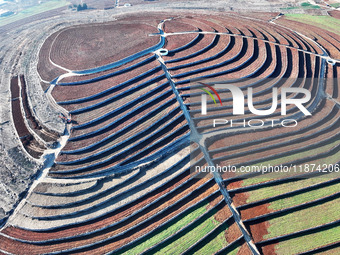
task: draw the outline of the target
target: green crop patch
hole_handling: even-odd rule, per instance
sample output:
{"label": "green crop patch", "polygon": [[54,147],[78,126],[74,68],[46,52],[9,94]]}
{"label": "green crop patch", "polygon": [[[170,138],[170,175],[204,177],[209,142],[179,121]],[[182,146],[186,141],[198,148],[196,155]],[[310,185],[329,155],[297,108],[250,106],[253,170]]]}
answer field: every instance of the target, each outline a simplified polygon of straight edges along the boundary
{"label": "green crop patch", "polygon": [[155,253],[161,255],[166,254],[174,254],[174,253],[178,254],[183,252],[186,250],[196,242],[202,238],[220,224],[216,219],[215,221],[214,215],[213,215],[200,224],[196,226],[190,231],[186,233],[178,239],[168,245],[162,249]]}
{"label": "green crop patch", "polygon": [[[316,247],[324,246],[339,241],[340,231],[340,226],[338,226],[333,228],[307,235],[296,238],[291,239],[287,241],[283,241],[276,245],[275,250],[277,254],[283,255],[298,254],[315,248]],[[328,253],[331,254],[336,254],[334,253]]]}
{"label": "green crop patch", "polygon": [[7,17],[1,17],[0,20],[0,26],[2,26],[22,19],[38,14],[55,9],[66,6],[70,4],[70,2],[65,0],[51,0],[47,2],[44,2],[36,6],[31,7],[12,15]]}
{"label": "green crop patch", "polygon": [[292,182],[284,183],[267,187],[257,189],[252,191],[248,193],[250,195],[248,199],[247,198],[247,203],[249,203],[265,199],[283,194],[297,190],[317,184],[327,181],[328,181],[333,178],[331,177],[337,177],[333,175],[335,174],[327,174],[327,175],[320,177],[312,178],[308,178]]}
{"label": "green crop patch", "polygon": [[274,210],[279,210],[295,206],[325,197],[329,196],[336,193],[340,190],[340,183],[323,188],[309,191],[305,193],[299,194],[288,198],[275,201],[270,204],[269,209]]}
{"label": "green crop patch", "polygon": [[340,7],[340,3],[334,3],[332,4],[329,5],[335,8],[339,8]]}
{"label": "green crop patch", "polygon": [[206,203],[194,210],[187,213],[181,218],[177,220],[171,225],[157,233],[145,241],[139,244],[132,249],[129,250],[122,254],[138,254],[158,243],[165,239],[174,234],[181,229],[186,226],[207,211],[206,208],[208,204]]}
{"label": "green crop patch", "polygon": [[[284,216],[269,220],[268,234],[263,238],[266,239],[289,234],[299,231],[315,227],[335,221],[340,218],[340,199],[334,199],[334,200],[304,209],[295,211]],[[309,219],[307,220],[300,220],[302,219]]]}
{"label": "green crop patch", "polygon": [[330,16],[318,16],[303,14],[285,14],[286,19],[295,21],[318,27],[328,31],[336,33],[340,33],[340,20]]}
{"label": "green crop patch", "polygon": [[316,5],[314,5],[308,2],[305,2],[301,4],[301,7],[305,9],[320,9],[320,6]]}
{"label": "green crop patch", "polygon": [[227,242],[225,236],[225,230],[221,232],[212,240],[204,245],[201,249],[194,253],[197,255],[215,254],[218,251],[227,246],[228,243]]}

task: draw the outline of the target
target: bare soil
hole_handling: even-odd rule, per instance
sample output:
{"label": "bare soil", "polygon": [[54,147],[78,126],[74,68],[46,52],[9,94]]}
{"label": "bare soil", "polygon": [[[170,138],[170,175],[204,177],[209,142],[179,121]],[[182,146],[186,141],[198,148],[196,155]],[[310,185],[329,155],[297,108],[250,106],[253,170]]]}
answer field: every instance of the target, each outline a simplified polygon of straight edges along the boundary
{"label": "bare soil", "polygon": [[108,23],[109,24],[79,26],[66,29],[59,33],[55,41],[51,47],[51,58],[53,62],[68,69],[75,70],[80,70],[92,68],[108,64],[127,57],[157,44],[160,40],[160,36],[149,36],[149,34],[158,32],[156,25],[153,26],[141,23],[137,24],[133,21],[128,22],[127,20]]}

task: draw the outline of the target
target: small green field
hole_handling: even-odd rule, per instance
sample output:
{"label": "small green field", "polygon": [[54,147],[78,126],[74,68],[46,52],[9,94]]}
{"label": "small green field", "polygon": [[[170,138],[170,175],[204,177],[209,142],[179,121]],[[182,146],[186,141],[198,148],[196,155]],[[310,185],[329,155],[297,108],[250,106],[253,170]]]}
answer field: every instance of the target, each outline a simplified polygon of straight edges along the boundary
{"label": "small green field", "polygon": [[150,237],[145,241],[139,244],[132,249],[129,250],[122,254],[138,254],[174,234],[203,214],[207,211],[206,208],[208,206],[207,202],[199,207],[194,210],[189,210],[183,217],[178,219],[166,228],[151,237]]}
{"label": "small green field", "polygon": [[313,5],[308,2],[305,2],[301,4],[301,7],[304,9],[320,9],[320,6],[316,5]]}
{"label": "small green field", "polygon": [[338,183],[333,185],[318,189],[310,191],[287,198],[278,200],[270,203],[269,209],[274,210],[279,210],[295,206],[325,197],[329,196],[336,193],[340,190],[340,183]]}
{"label": "small green field", "polygon": [[69,5],[71,3],[65,0],[50,0],[50,1],[42,3],[39,5],[28,8],[20,12],[7,17],[1,17],[0,20],[0,26],[2,26],[22,19],[38,14],[51,10],[65,6]]}
{"label": "small green field", "polygon": [[228,245],[228,244],[225,237],[225,231],[222,231],[213,239],[209,242],[207,243],[200,249],[196,252],[195,251],[195,255],[200,255],[213,254]]}
{"label": "small green field", "polygon": [[[338,226],[333,228],[307,235],[296,238],[278,243],[275,248],[276,253],[282,255],[296,254],[304,252],[315,248],[316,247],[322,246],[333,243],[339,241],[340,227]],[[337,254],[336,252],[332,254]]]}
{"label": "small green field", "polygon": [[[257,201],[279,195],[306,187],[321,183],[327,181],[336,177],[335,174],[328,174],[322,177],[308,178],[302,180],[298,180],[294,182],[290,182],[272,186],[268,187],[264,187],[259,189],[254,190],[249,193],[250,195],[248,199],[247,200],[248,203]],[[307,193],[302,193],[306,195],[307,197]],[[316,190],[320,190],[322,189],[318,189]],[[296,196],[295,199],[297,198]]]}
{"label": "small green field", "polygon": [[330,16],[318,16],[303,14],[285,14],[286,19],[296,21],[310,25],[313,25],[317,27],[336,33],[340,33],[340,20]]}
{"label": "small green field", "polygon": [[[206,235],[220,224],[219,222],[214,219],[214,214],[212,216],[195,226],[191,231],[187,232],[178,239],[170,243],[165,247],[155,253],[160,255],[167,254],[178,254],[183,252]],[[225,236],[221,236],[214,242],[218,243],[217,248],[221,248],[227,245],[226,241],[223,241],[224,237]],[[217,247],[211,247],[210,245],[203,250],[209,250],[209,254],[214,253],[210,249]]]}
{"label": "small green field", "polygon": [[293,10],[301,8],[296,6],[290,6],[292,7],[279,8],[284,11],[285,10]]}
{"label": "small green field", "polygon": [[308,2],[304,2],[303,4],[302,2],[300,6],[288,6],[290,7],[280,8],[280,9],[284,11],[284,10],[288,10],[303,9],[321,9],[321,7],[317,5],[313,5]]}
{"label": "small green field", "polygon": [[340,199],[336,199],[308,208],[300,210],[269,220],[268,234],[263,238],[267,239],[283,235],[285,235],[299,231],[329,223],[338,220],[340,216]]}
{"label": "small green field", "polygon": [[334,3],[332,4],[329,5],[335,8],[339,8],[340,7],[340,3]]}

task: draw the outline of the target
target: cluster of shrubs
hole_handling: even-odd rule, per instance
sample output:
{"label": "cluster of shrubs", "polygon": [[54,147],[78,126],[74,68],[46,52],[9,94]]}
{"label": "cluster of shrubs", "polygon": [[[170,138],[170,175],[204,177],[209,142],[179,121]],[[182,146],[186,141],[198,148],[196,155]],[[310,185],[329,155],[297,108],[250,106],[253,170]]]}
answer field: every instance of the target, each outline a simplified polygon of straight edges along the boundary
{"label": "cluster of shrubs", "polygon": [[81,4],[83,5],[79,4],[78,5],[76,4],[70,5],[69,8],[72,9],[77,9],[75,10],[80,11],[88,9],[88,7],[86,3]]}
{"label": "cluster of shrubs", "polygon": [[83,3],[83,5],[79,4],[78,3],[77,10],[78,11],[86,10],[88,8],[86,3]]}

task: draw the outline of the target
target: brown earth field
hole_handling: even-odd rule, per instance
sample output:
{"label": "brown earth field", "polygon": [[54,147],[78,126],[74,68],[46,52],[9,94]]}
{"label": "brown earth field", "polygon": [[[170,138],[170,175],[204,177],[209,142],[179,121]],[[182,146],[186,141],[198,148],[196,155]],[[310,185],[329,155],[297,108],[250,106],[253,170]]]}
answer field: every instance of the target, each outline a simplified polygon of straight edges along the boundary
{"label": "brown earth field", "polygon": [[127,21],[120,20],[110,24],[102,25],[80,26],[81,27],[68,28],[58,34],[51,48],[51,60],[57,64],[72,70],[79,70],[88,69],[108,64],[127,57],[136,53],[142,49],[146,49],[155,45],[159,42],[159,36],[149,36],[149,34],[158,32],[157,28],[148,24],[139,23],[138,25]]}

